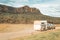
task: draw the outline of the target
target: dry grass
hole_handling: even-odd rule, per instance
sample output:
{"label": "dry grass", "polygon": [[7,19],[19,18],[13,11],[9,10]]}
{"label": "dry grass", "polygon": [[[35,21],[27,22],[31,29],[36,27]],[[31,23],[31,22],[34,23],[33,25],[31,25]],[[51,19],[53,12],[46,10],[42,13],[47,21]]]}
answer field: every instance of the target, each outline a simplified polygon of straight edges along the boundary
{"label": "dry grass", "polygon": [[0,32],[12,32],[24,30],[24,29],[33,27],[33,24],[0,24]]}
{"label": "dry grass", "polygon": [[11,39],[8,40],[60,40],[60,29],[57,30],[52,31],[48,31],[42,32],[41,33],[34,35],[23,37]]}

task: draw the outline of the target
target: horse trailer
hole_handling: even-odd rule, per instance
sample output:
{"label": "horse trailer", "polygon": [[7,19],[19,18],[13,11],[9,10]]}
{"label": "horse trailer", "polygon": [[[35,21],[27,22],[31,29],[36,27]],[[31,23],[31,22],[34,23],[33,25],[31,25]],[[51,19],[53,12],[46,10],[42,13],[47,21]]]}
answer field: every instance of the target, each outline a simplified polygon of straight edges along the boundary
{"label": "horse trailer", "polygon": [[40,31],[44,30],[47,30],[47,21],[46,20],[42,20],[40,21],[34,21],[34,30],[42,30]]}

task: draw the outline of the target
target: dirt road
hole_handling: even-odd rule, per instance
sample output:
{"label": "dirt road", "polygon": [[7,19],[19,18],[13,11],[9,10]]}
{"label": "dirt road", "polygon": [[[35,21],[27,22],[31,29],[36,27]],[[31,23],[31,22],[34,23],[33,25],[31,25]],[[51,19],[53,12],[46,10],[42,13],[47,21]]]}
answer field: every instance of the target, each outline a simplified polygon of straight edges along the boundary
{"label": "dirt road", "polygon": [[29,29],[25,29],[21,31],[16,32],[12,32],[8,33],[10,32],[6,33],[0,33],[0,40],[7,40],[13,38],[25,36],[29,35],[35,31],[30,28]]}
{"label": "dirt road", "polygon": [[[30,35],[35,32],[33,29],[34,28],[29,28],[16,32],[12,32],[8,33],[10,32],[6,33],[0,33],[0,40],[8,40],[12,38],[21,37],[25,36]],[[60,29],[60,27],[56,27],[56,29]]]}

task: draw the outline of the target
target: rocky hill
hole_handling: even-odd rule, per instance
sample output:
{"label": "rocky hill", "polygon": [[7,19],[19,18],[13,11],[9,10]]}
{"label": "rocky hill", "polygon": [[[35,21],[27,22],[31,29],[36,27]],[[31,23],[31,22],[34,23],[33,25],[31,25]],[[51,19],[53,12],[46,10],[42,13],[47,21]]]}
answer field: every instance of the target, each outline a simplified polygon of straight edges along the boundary
{"label": "rocky hill", "polygon": [[28,6],[26,6],[18,8],[10,7],[11,6],[0,5],[0,13],[17,13],[21,14],[28,13],[40,13],[40,11],[39,10],[35,8],[31,8]]}
{"label": "rocky hill", "polygon": [[39,9],[28,7],[30,6],[26,6],[18,8],[13,7],[4,5],[0,5],[0,23],[33,23],[34,20],[46,20],[51,23],[60,23],[60,18],[56,17],[52,17],[41,14],[41,11],[40,13]]}

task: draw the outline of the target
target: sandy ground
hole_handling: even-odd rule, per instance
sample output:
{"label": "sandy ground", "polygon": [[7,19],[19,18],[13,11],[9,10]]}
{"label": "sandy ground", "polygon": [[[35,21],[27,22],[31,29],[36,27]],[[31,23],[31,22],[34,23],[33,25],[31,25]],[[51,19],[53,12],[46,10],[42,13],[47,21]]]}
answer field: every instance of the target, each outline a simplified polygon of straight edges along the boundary
{"label": "sandy ground", "polygon": [[11,32],[5,33],[0,33],[0,40],[7,40],[13,38],[26,36],[31,34],[35,31],[31,29],[26,29],[24,30],[19,31],[15,32]]}
{"label": "sandy ground", "polygon": [[[27,27],[24,29],[19,31],[9,32],[0,33],[0,40],[8,40],[13,38],[26,36],[28,35],[32,35],[32,34],[37,32],[33,30],[33,27],[29,27],[28,29]],[[56,27],[55,31],[56,29],[60,29],[60,27]],[[26,26],[27,26],[27,25],[26,24]],[[40,32],[40,31],[39,30],[39,32]]]}

